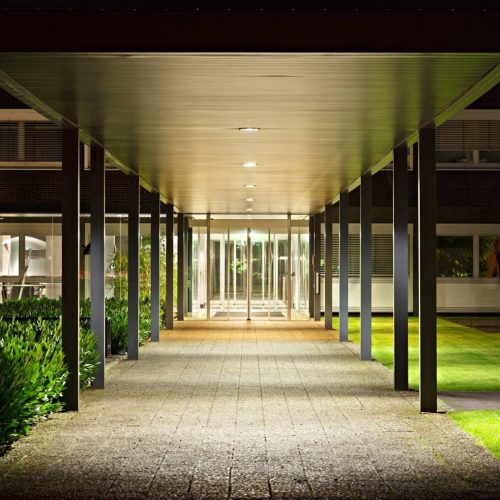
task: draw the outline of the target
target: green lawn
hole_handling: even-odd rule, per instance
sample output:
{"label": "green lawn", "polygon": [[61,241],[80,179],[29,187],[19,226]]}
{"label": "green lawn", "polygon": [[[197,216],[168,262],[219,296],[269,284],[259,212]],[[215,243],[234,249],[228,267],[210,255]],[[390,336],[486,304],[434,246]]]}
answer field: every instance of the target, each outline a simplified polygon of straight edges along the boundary
{"label": "green lawn", "polygon": [[447,415],[460,427],[465,431],[477,439],[477,443],[487,448],[497,457],[500,458],[500,410],[483,410],[479,411],[464,411],[452,412]]}
{"label": "green lawn", "polygon": [[[500,334],[486,333],[438,318],[438,390],[443,391],[500,391]],[[393,322],[392,317],[374,317],[372,324],[372,351],[373,357],[389,368],[393,369]],[[418,350],[418,318],[409,317],[409,383],[412,388],[418,389],[419,381]],[[360,331],[360,322],[359,317],[349,318],[349,340],[359,343]],[[338,318],[333,318],[334,328],[338,328]]]}
{"label": "green lawn", "polygon": [[[438,390],[443,391],[500,391],[500,334],[486,333],[438,318]],[[500,458],[500,410],[483,410],[481,411],[460,411],[448,413],[449,417],[464,430],[476,438],[479,444],[487,448],[496,456]],[[372,351],[373,357],[389,368],[393,369],[393,317],[374,317],[372,323]],[[418,351],[418,318],[409,317],[409,382],[411,387],[418,389],[419,382]],[[359,344],[360,330],[360,321],[358,317],[349,319],[349,339]],[[338,318],[334,318],[334,327],[338,329]]]}

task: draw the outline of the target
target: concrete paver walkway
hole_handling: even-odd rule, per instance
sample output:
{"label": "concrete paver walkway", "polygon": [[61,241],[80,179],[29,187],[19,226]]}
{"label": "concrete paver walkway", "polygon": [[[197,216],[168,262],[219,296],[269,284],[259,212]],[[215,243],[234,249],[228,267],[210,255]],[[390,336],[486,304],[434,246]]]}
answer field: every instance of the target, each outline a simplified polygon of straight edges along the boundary
{"label": "concrete paver walkway", "polygon": [[18,497],[203,498],[454,498],[495,498],[500,496],[500,462],[479,447],[444,414],[419,415],[417,393],[392,391],[391,373],[376,362],[360,362],[353,344],[340,344],[334,334],[329,334],[312,322],[193,322],[176,323],[176,330],[162,335],[162,343],[143,347],[139,362],[121,362],[108,372],[108,385],[104,391],[88,390],[83,393],[81,412],[60,414],[35,429],[32,435],[18,442],[10,453],[0,460],[0,498]]}

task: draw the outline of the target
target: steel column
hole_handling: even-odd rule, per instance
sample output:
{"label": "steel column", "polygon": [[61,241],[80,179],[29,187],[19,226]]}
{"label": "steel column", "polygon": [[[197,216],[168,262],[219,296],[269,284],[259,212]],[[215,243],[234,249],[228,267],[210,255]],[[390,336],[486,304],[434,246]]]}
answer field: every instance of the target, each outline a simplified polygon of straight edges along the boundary
{"label": "steel column", "polygon": [[348,341],[348,281],[349,277],[348,262],[349,240],[349,193],[346,191],[340,193],[339,208],[339,341]]}
{"label": "steel column", "polygon": [[161,207],[160,194],[153,191],[151,203],[151,342],[158,342],[160,339],[160,215]]}
{"label": "steel column", "polygon": [[207,287],[206,292],[206,319],[210,320],[211,311],[210,313],[211,290],[211,259],[210,230],[211,232],[210,224],[211,218],[210,213],[207,213],[207,219],[206,223],[207,231],[207,237],[206,260],[206,277],[207,281],[206,286]]}
{"label": "steel column", "polygon": [[184,267],[185,263],[185,255],[184,251],[185,245],[185,231],[184,227],[185,223],[185,219],[184,214],[178,212],[177,223],[177,320],[184,320],[184,301],[185,271]]}
{"label": "steel column", "polygon": [[394,328],[394,390],[408,390],[408,384],[408,172],[407,149],[405,145],[397,147],[394,151],[393,182],[393,306]]}
{"label": "steel column", "polygon": [[104,388],[105,382],[105,359],[106,349],[105,326],[105,261],[104,257],[105,243],[105,180],[104,151],[102,147],[92,144],[90,154],[91,186],[90,220],[91,230],[91,251],[90,255],[91,267],[91,327],[96,340],[99,364],[95,372],[93,384],[94,388]]}
{"label": "steel column", "polygon": [[188,313],[192,313],[192,285],[193,281],[192,274],[192,246],[193,236],[192,229],[190,226],[187,231],[187,274],[188,284],[187,305],[187,309]]}
{"label": "steel column", "polygon": [[[419,258],[418,244],[419,236],[418,238],[419,229],[418,231],[419,224],[418,219],[419,217],[418,208],[415,212],[415,216],[413,226],[413,286],[412,290],[413,302],[413,315],[418,317],[419,313]],[[418,193],[418,144],[413,144],[412,155],[413,171],[415,191]]]}
{"label": "steel column", "polygon": [[420,409],[424,412],[437,412],[437,340],[436,317],[436,169],[435,146],[435,127],[425,127],[419,131],[419,162],[418,185],[419,253],[419,303],[420,379]]}
{"label": "steel column", "polygon": [[315,283],[314,270],[314,216],[309,214],[309,291],[309,312],[310,318],[314,318],[314,302],[315,292],[314,287]]}
{"label": "steel column", "polygon": [[322,218],[321,214],[316,214],[314,217],[314,293],[315,291],[314,300],[314,321],[320,321],[321,317],[321,246],[321,224]]}
{"label": "steel column", "polygon": [[63,400],[67,411],[79,411],[79,340],[80,318],[80,234],[80,177],[79,154],[79,129],[62,129],[62,166],[63,174],[62,219],[62,346],[64,357],[69,373],[63,393]]}
{"label": "steel column", "polygon": [[325,303],[324,307],[325,317],[325,330],[332,330],[332,269],[333,247],[333,236],[332,232],[333,214],[333,205],[325,205],[324,219],[325,227],[325,253],[324,260],[325,264],[324,279],[324,297]]}
{"label": "steel column", "polygon": [[288,212],[287,219],[288,247],[287,248],[287,282],[286,280],[287,288],[287,320],[291,321],[292,301],[292,273],[293,269],[292,262],[292,235],[291,214]]}
{"label": "steel column", "polygon": [[371,360],[372,308],[372,253],[371,251],[372,239],[372,176],[370,171],[361,177],[360,226],[360,279],[361,295],[360,314],[361,332],[360,347],[362,360]]}
{"label": "steel column", "polygon": [[167,203],[166,206],[166,288],[165,311],[165,317],[166,329],[173,329],[173,318],[174,314],[173,309],[173,262],[174,258],[173,247],[174,225],[174,208],[171,203]]}
{"label": "steel column", "polygon": [[140,235],[139,217],[140,211],[140,184],[139,177],[134,174],[130,174],[128,178],[128,285],[128,345],[127,352],[129,360],[137,360],[139,355],[139,257]]}

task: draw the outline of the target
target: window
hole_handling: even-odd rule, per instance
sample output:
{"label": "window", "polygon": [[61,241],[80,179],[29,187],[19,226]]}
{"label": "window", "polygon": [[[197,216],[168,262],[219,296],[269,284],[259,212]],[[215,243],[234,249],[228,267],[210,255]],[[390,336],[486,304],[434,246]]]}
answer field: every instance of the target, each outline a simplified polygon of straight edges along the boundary
{"label": "window", "polygon": [[19,276],[19,237],[15,237],[10,235],[0,235],[0,276]]}
{"label": "window", "polygon": [[[392,234],[372,234],[372,276],[375,278],[391,278],[393,274],[393,238]],[[359,234],[349,234],[348,267],[349,277],[359,277],[360,273],[360,239]],[[339,277],[339,238],[338,234],[333,234],[332,273],[334,277]],[[321,236],[321,259],[322,266],[321,273],[324,274],[324,244],[325,238],[323,234]],[[410,235],[408,235],[408,261],[410,264],[410,254],[411,244]]]}
{"label": "window", "polygon": [[479,268],[481,277],[500,277],[500,236],[480,236],[479,241]]}
{"label": "window", "polygon": [[25,238],[25,246],[26,276],[46,276],[46,243],[45,239],[27,235]]}
{"label": "window", "polygon": [[473,236],[437,236],[437,276],[442,277],[472,277],[473,273]]}

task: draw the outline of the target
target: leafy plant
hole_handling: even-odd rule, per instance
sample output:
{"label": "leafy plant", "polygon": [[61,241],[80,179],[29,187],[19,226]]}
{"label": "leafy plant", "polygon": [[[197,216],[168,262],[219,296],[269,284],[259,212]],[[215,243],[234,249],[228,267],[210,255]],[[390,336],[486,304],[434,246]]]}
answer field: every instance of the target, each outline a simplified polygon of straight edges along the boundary
{"label": "leafy plant", "polygon": [[[4,318],[24,326],[27,332],[33,330],[41,335],[45,327],[49,325],[53,328],[60,328],[60,320],[62,312],[62,304],[61,299],[35,298],[7,301],[0,304],[0,320]],[[81,326],[80,333],[80,387],[84,388],[89,386],[93,380],[95,371],[98,364],[98,355],[96,351],[96,343],[95,338],[88,324]],[[89,301],[82,301],[82,312],[86,312],[89,307]],[[22,334],[22,329],[17,330]],[[61,339],[61,333],[57,338]]]}
{"label": "leafy plant", "polygon": [[0,455],[4,452],[11,443],[20,436],[28,433],[31,426],[44,418],[47,414],[60,410],[62,406],[60,398],[68,373],[64,361],[61,346],[61,323],[38,320],[36,322],[0,321]]}

